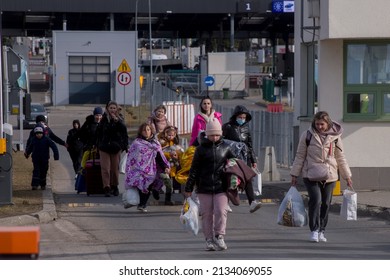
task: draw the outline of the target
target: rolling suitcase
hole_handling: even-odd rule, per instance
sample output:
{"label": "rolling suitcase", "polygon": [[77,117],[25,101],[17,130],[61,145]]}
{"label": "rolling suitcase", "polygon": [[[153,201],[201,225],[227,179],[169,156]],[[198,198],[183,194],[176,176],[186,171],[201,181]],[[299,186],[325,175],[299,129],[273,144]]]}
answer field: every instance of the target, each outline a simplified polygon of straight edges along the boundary
{"label": "rolling suitcase", "polygon": [[104,194],[103,184],[102,179],[100,163],[100,159],[92,159],[86,161],[85,172],[85,177],[86,189],[87,195],[94,194]]}
{"label": "rolling suitcase", "polygon": [[75,190],[77,191],[77,195],[78,194],[82,192],[86,192],[85,174],[85,169],[81,169],[77,175],[75,183]]}

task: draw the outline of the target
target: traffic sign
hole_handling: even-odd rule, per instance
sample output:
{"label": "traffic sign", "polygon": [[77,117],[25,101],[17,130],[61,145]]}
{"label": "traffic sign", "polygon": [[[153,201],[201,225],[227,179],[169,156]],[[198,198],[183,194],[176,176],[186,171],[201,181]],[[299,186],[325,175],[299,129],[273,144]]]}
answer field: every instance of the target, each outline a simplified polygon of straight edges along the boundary
{"label": "traffic sign", "polygon": [[121,72],[120,74],[119,72],[117,79],[120,84],[124,86],[128,85],[131,81],[131,75],[129,73],[125,72]]}
{"label": "traffic sign", "polygon": [[123,59],[117,70],[119,72],[131,72],[131,69],[129,65],[125,59]]}
{"label": "traffic sign", "polygon": [[213,85],[214,85],[215,81],[213,77],[211,76],[206,76],[204,80],[204,84],[205,82],[206,86],[210,86],[209,87]]}

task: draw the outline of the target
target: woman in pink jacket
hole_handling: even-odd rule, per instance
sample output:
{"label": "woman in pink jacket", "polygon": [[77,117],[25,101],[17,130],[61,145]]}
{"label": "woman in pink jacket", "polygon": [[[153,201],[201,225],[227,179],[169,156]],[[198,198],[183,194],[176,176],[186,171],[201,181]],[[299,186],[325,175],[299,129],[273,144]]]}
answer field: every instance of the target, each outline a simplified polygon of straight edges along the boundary
{"label": "woman in pink jacket", "polygon": [[[324,233],[328,219],[328,215],[332,198],[333,189],[338,178],[338,171],[342,178],[346,180],[348,187],[352,187],[351,171],[344,155],[341,137],[343,130],[340,124],[331,120],[327,112],[319,111],[314,117],[310,128],[304,132],[300,138],[296,154],[290,174],[292,175],[291,185],[297,186],[297,177],[301,175],[309,196],[308,208],[309,220],[309,225],[311,233],[310,237],[310,241],[315,242],[327,242]],[[325,177],[320,179],[317,172],[323,169],[318,167],[325,164],[326,162],[326,167],[327,173]]]}
{"label": "woman in pink jacket", "polygon": [[198,136],[200,132],[205,130],[206,126],[206,124],[214,119],[214,118],[218,120],[221,125],[222,125],[222,119],[221,121],[222,114],[219,112],[217,112],[213,109],[212,102],[211,98],[208,96],[201,98],[200,107],[200,113],[199,111],[197,115],[195,115],[193,124],[192,129],[191,139],[189,145],[193,145]]}

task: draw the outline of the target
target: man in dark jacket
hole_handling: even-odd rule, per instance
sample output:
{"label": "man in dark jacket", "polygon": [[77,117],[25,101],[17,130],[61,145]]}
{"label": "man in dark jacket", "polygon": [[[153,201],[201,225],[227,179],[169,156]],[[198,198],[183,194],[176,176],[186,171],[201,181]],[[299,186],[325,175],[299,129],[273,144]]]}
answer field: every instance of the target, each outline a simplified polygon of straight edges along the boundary
{"label": "man in dark jacket", "polygon": [[31,181],[32,190],[37,190],[40,185],[42,190],[46,189],[46,179],[49,163],[50,153],[49,149],[51,148],[54,154],[54,160],[59,160],[59,155],[58,150],[56,144],[48,137],[44,137],[44,130],[41,126],[36,126],[33,131],[34,135],[31,140],[29,145],[26,150],[24,155],[28,159],[31,153],[32,155],[33,168],[32,183]]}
{"label": "man in dark jacket", "polygon": [[[234,110],[233,114],[228,122],[223,125],[222,128],[224,139],[230,140],[243,143],[247,146],[247,150],[248,154],[247,161],[247,165],[255,169],[257,167],[257,163],[256,156],[253,150],[252,143],[252,139],[250,131],[249,124],[252,118],[247,108],[241,105],[237,105]],[[255,201],[255,197],[252,184],[250,181],[246,186],[245,190],[250,206],[250,212],[252,213],[256,211],[261,207],[261,203]]]}
{"label": "man in dark jacket", "polygon": [[84,152],[88,150],[90,150],[96,147],[97,139],[96,133],[97,129],[98,126],[101,121],[103,114],[103,110],[101,107],[97,107],[93,109],[93,114],[87,116],[85,121],[81,127],[79,134],[80,140],[83,142],[84,146],[83,148]]}

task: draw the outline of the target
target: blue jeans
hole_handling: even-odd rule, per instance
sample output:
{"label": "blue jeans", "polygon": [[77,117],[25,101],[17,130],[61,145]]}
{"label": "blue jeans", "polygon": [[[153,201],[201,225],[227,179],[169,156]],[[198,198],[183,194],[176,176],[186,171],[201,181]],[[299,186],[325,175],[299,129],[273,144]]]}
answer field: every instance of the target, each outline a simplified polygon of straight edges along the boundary
{"label": "blue jeans", "polygon": [[332,197],[334,187],[336,182],[328,182],[330,183],[311,181],[305,177],[303,180],[305,185],[308,192],[309,198],[308,206],[309,210],[308,212],[309,220],[309,225],[310,231],[324,231],[328,221],[328,215],[330,208]]}

